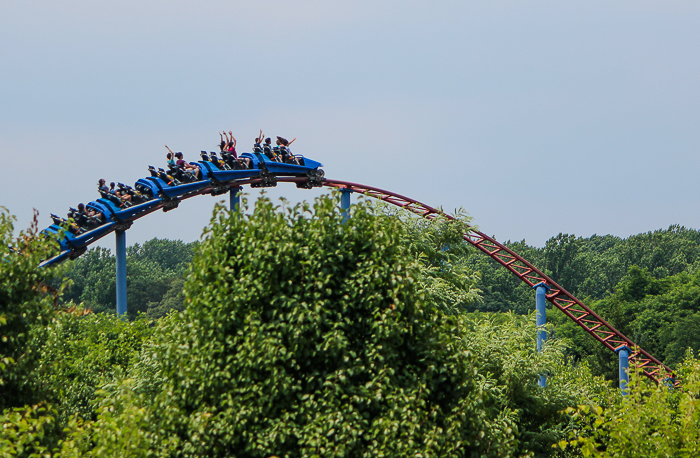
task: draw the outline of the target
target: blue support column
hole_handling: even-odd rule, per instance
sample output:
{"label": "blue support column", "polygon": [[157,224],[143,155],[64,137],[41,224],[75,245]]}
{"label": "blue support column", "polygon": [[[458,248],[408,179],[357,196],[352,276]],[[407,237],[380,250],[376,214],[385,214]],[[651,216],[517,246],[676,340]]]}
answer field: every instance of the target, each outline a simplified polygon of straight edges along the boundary
{"label": "blue support column", "polygon": [[669,388],[669,390],[671,390],[675,389],[675,383],[676,381],[674,377],[670,377],[670,376],[663,380],[663,384]]}
{"label": "blue support column", "polygon": [[125,316],[127,311],[126,269],[126,229],[120,229],[115,231],[116,237],[116,291],[117,313],[118,316]]}
{"label": "blue support column", "polygon": [[234,187],[230,188],[230,210],[236,210],[240,211],[241,210],[240,205],[240,192],[242,189],[239,185],[238,187]]}
{"label": "blue support column", "polygon": [[[545,282],[541,282],[533,286],[536,292],[536,314],[537,336],[537,350],[539,353],[542,349],[547,337],[544,327],[546,324],[546,294],[550,289]],[[542,375],[540,377],[539,384],[542,388],[546,386],[546,377]]]}
{"label": "blue support column", "polygon": [[631,352],[630,348],[625,345],[621,345],[615,349],[619,359],[619,386],[622,393],[625,397],[628,393],[629,375],[629,356]]}
{"label": "blue support column", "polygon": [[351,203],[351,195],[353,191],[347,188],[340,188],[341,196],[341,202],[340,202],[343,215],[343,223],[345,223],[349,217],[349,211]]}

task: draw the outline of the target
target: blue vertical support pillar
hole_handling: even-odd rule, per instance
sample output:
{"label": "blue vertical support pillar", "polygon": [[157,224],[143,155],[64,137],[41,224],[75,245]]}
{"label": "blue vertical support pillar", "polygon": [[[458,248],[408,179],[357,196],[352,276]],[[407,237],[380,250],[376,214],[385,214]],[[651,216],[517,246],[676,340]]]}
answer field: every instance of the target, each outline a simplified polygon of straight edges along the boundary
{"label": "blue vertical support pillar", "polygon": [[240,211],[241,210],[240,205],[240,191],[243,189],[239,186],[234,187],[230,188],[230,210],[236,210]]}
{"label": "blue vertical support pillar", "polygon": [[347,188],[340,188],[341,196],[341,208],[343,216],[343,223],[345,223],[349,217],[349,211],[351,203],[351,195],[353,191]]}
{"label": "blue vertical support pillar", "polygon": [[[546,294],[550,289],[544,281],[533,286],[536,292],[536,314],[537,336],[537,350],[538,352],[542,351],[543,346],[546,339],[546,331],[544,327],[546,324]],[[546,386],[546,377],[542,375],[540,377],[539,384],[542,388]]]}
{"label": "blue vertical support pillar", "polygon": [[621,345],[614,350],[618,354],[619,364],[619,386],[622,393],[625,397],[628,393],[629,375],[629,356],[631,352],[630,348],[625,345]]}
{"label": "blue vertical support pillar", "polygon": [[126,276],[126,229],[120,228],[115,231],[116,237],[116,294],[117,316],[125,316],[127,311],[127,299]]}

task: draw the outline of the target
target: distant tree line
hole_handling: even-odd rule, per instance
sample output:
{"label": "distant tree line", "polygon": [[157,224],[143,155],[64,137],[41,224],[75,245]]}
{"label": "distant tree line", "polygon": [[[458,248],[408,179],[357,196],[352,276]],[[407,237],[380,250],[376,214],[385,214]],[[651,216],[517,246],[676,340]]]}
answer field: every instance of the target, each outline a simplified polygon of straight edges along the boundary
{"label": "distant tree line", "polygon": [[[142,244],[135,244],[127,247],[127,313],[130,320],[136,319],[141,314],[152,319],[164,316],[171,310],[184,310],[181,294],[184,283],[184,274],[193,258],[198,242],[185,243],[181,241],[155,238]],[[81,257],[69,264],[67,272],[61,279],[55,279],[52,284],[56,286],[64,279],[68,279],[71,283],[63,294],[62,303],[82,304],[95,312],[116,313],[116,284],[115,275],[116,263],[115,256],[106,248],[97,247],[89,250]]]}
{"label": "distant tree line", "polygon": [[[585,238],[567,234],[560,234],[548,240],[543,248],[530,247],[524,241],[504,243],[542,270],[558,283],[595,310],[614,327],[672,368],[683,360],[686,349],[700,350],[700,231],[674,225],[666,229],[621,238],[609,235]],[[534,294],[530,288],[494,261],[484,256],[468,256],[467,265],[482,275],[476,285],[482,292],[483,301],[465,306],[468,311],[478,311],[529,313],[534,309]],[[548,321],[555,323],[555,333],[570,340],[569,354],[580,360],[587,360],[595,374],[603,374],[611,380],[617,379],[617,363],[611,353],[557,310],[548,314]]]}
{"label": "distant tree line", "polygon": [[[547,241],[544,247],[539,248],[528,245],[525,241],[511,242],[503,243],[532,263],[581,300],[599,300],[613,293],[615,288],[634,266],[644,269],[657,279],[665,278],[683,272],[694,273],[700,269],[700,231],[674,225],[665,230],[658,230],[622,238],[610,235],[601,236],[596,235],[586,238],[561,233]],[[519,314],[534,310],[534,301],[531,290],[516,277],[486,256],[469,256],[468,266],[482,275],[477,285],[483,291],[483,301],[466,308],[471,310],[492,311],[514,311]]]}

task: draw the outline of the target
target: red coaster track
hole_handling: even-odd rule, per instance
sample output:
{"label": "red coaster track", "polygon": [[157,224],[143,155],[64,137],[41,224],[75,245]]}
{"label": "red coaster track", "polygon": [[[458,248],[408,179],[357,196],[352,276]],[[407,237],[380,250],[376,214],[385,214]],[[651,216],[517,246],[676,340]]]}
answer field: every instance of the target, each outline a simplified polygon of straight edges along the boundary
{"label": "red coaster track", "polygon": [[[496,240],[477,230],[471,230],[463,235],[465,240],[507,269],[531,287],[543,281],[551,288],[546,296],[547,300],[560,310],[589,334],[614,353],[621,346],[627,346],[631,351],[629,358],[630,363],[640,368],[646,376],[658,383],[671,379],[677,385],[671,369],[642,349],[566,290],[522,257]],[[349,182],[326,179],[324,185],[339,189],[346,189],[381,200],[405,209],[427,219],[432,219],[438,216],[454,219],[451,215],[412,199],[389,191]]]}

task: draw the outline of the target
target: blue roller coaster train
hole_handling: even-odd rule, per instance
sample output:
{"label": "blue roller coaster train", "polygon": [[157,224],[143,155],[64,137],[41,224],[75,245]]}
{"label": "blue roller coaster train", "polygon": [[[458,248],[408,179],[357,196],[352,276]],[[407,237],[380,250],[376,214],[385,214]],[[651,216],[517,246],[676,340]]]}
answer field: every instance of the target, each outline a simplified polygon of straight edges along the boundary
{"label": "blue roller coaster train", "polygon": [[[230,193],[232,210],[237,204],[237,194],[243,185],[254,187],[270,187],[282,183],[293,183],[299,188],[329,187],[342,191],[341,206],[347,213],[350,205],[350,193],[359,193],[398,206],[427,219],[442,217],[452,220],[452,216],[415,200],[386,190],[350,182],[324,178],[322,164],[299,155],[294,155],[283,149],[284,155],[256,144],[252,153],[243,153],[237,158],[228,152],[221,152],[219,157],[214,153],[201,152],[201,161],[188,163],[200,170],[199,179],[178,165],[170,165],[168,171],[149,166],[150,176],[138,180],[133,188],[120,183],[115,192],[101,191],[101,198],[86,205],[84,210],[71,208],[67,220],[51,214],[55,223],[41,232],[57,238],[60,253],[40,264],[45,266],[76,258],[85,252],[88,246],[111,232],[117,234],[117,314],[126,313],[126,291],[125,232],[134,221],[160,209],[168,211],[177,207],[182,200],[203,194],[219,195]],[[464,236],[464,240],[503,266],[537,292],[538,326],[544,323],[544,298],[560,310],[601,344],[618,355],[620,368],[620,385],[625,393],[629,364],[636,366],[650,379],[679,386],[671,369],[642,349],[599,316],[592,310],[533,265],[503,244],[472,227]],[[538,350],[545,335],[539,327],[538,338]]]}
{"label": "blue roller coaster train", "polygon": [[[322,187],[324,174],[321,163],[296,155],[289,156],[286,162],[280,162],[273,153],[268,157],[260,148],[252,153],[242,153],[239,159],[223,152],[221,159],[214,153],[201,152],[202,161],[189,163],[199,168],[201,179],[197,179],[178,165],[170,165],[169,171],[149,166],[150,176],[138,180],[132,188],[121,183],[114,193],[100,190],[101,198],[88,203],[84,210],[71,208],[68,215],[73,222],[59,239],[60,253],[41,264],[45,266],[80,256],[88,246],[111,232],[128,229],[133,221],[161,208],[166,211],[176,208],[181,200],[201,194],[219,195],[227,192],[237,181],[253,178],[257,179],[251,186],[260,187],[276,186],[278,176],[306,178],[304,182],[298,183],[301,188]],[[41,232],[51,235],[59,234],[68,221],[52,213],[53,224]],[[120,195],[130,196],[124,200]]]}

